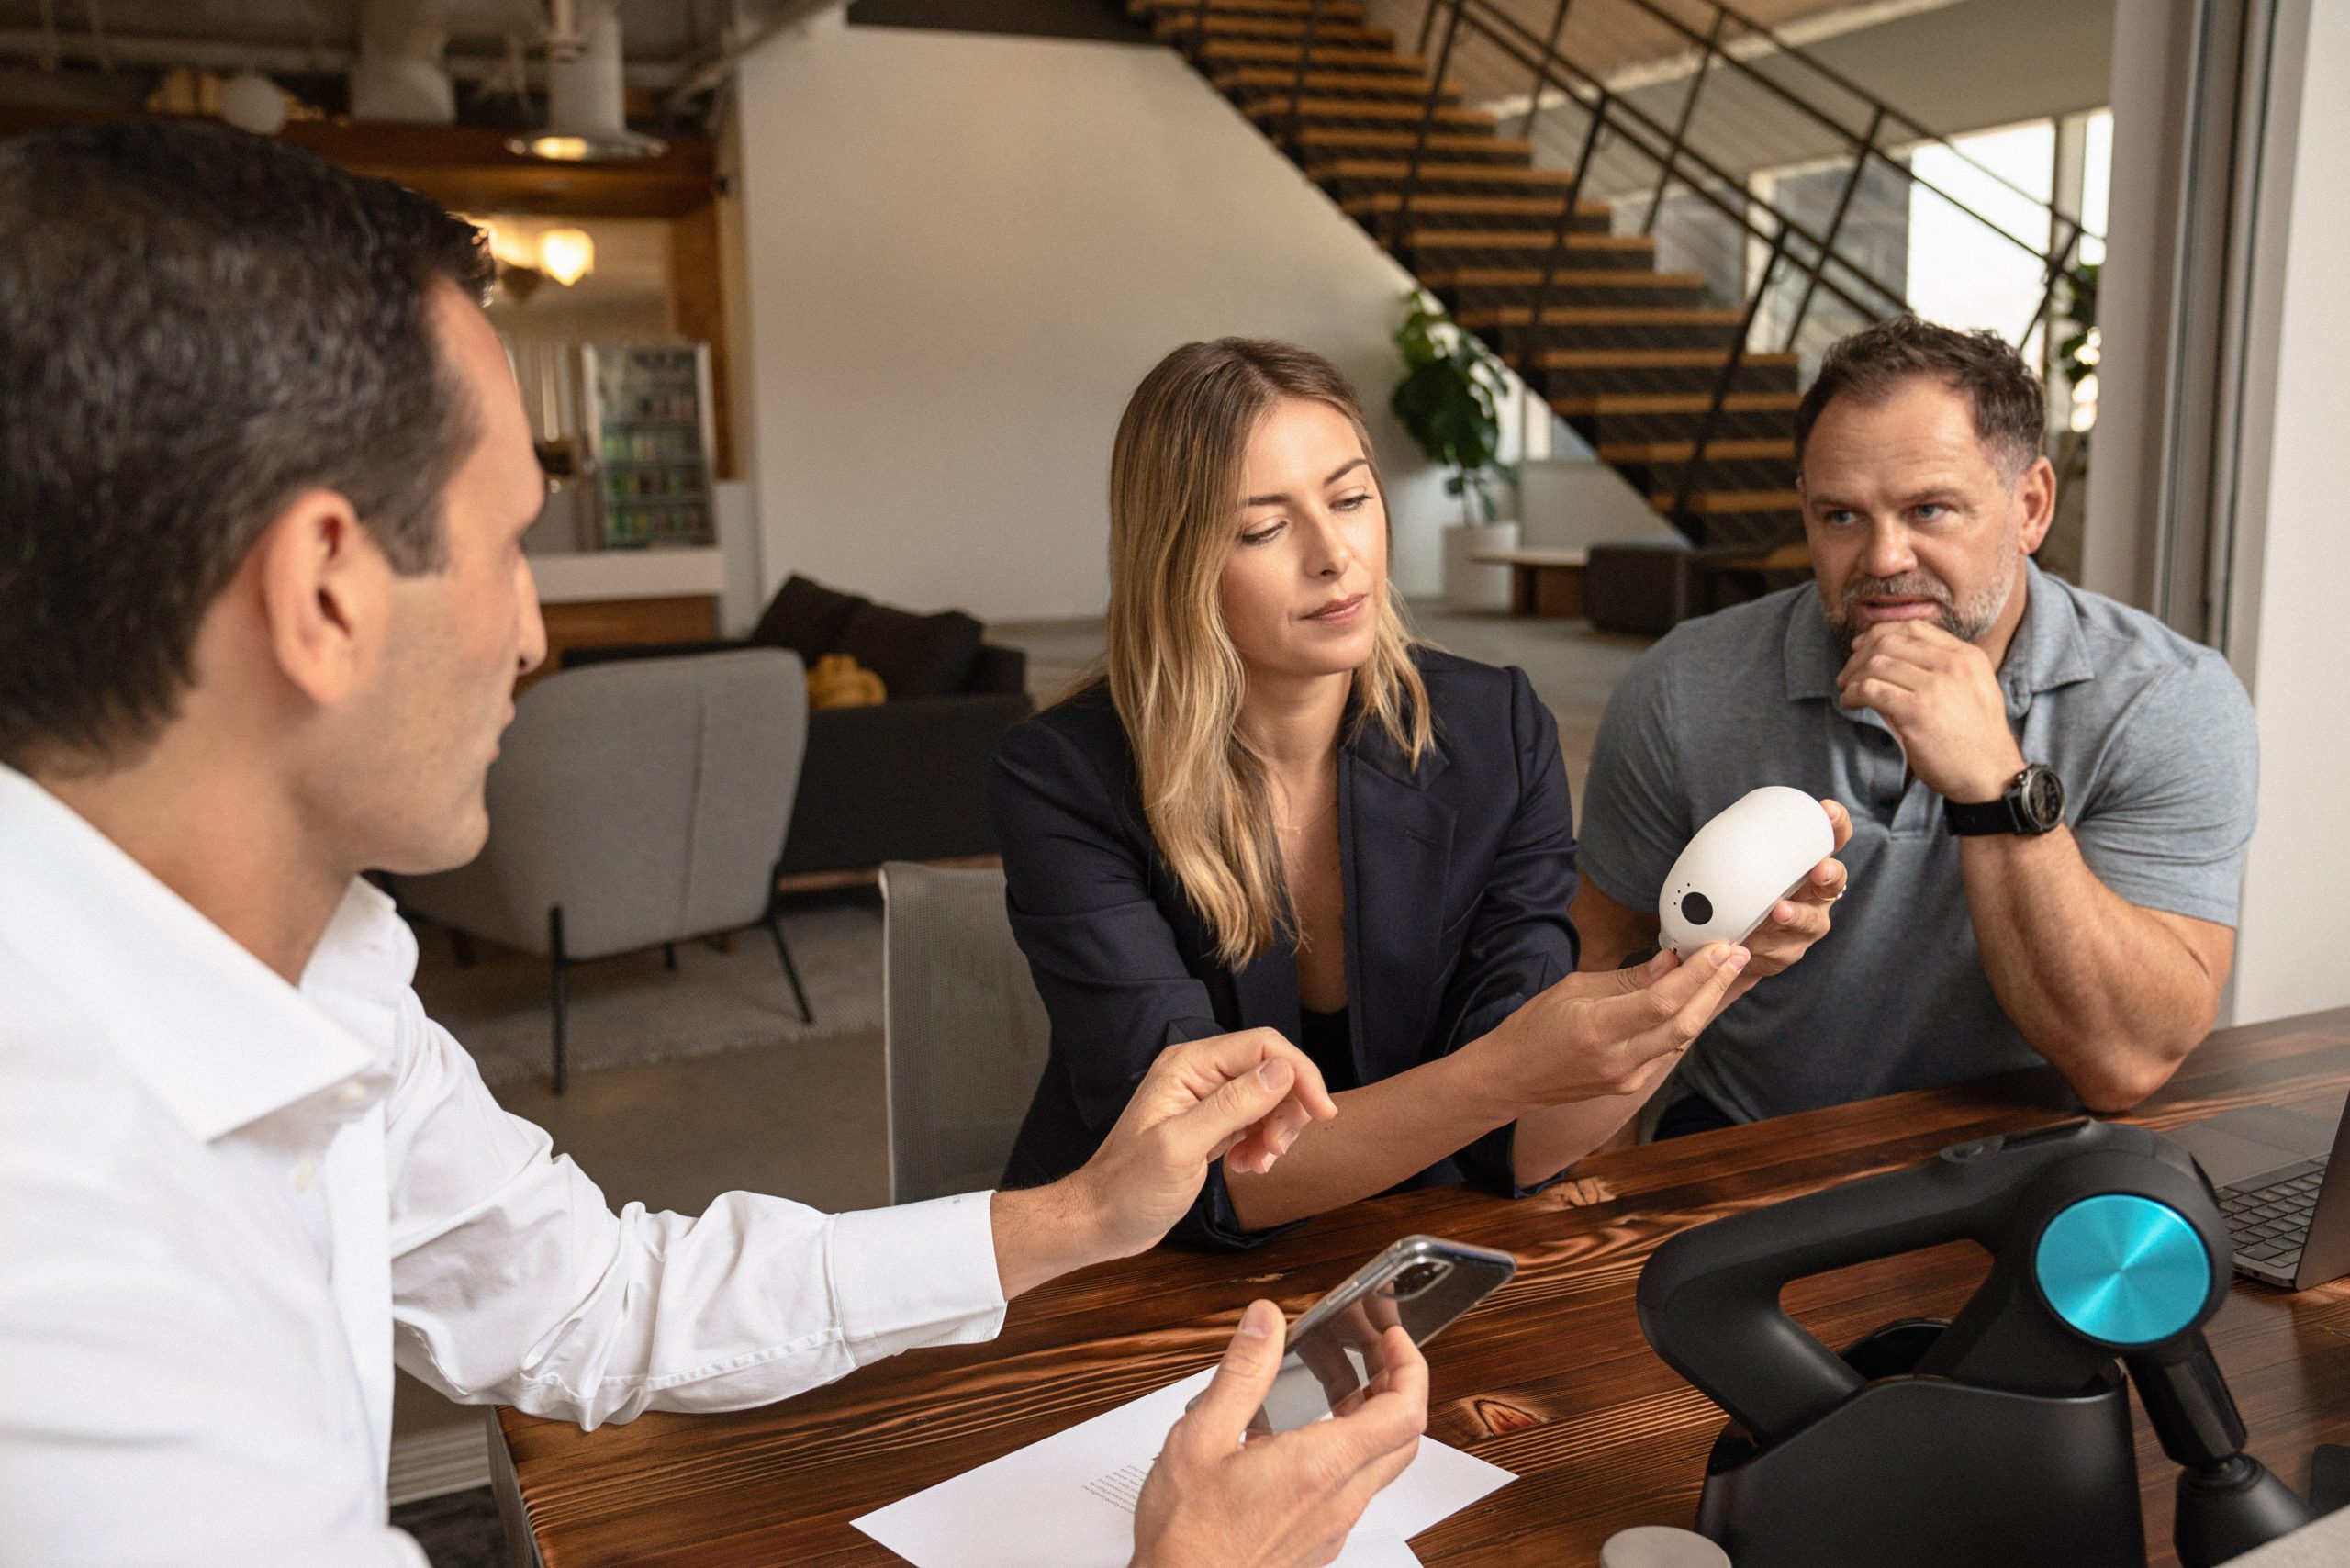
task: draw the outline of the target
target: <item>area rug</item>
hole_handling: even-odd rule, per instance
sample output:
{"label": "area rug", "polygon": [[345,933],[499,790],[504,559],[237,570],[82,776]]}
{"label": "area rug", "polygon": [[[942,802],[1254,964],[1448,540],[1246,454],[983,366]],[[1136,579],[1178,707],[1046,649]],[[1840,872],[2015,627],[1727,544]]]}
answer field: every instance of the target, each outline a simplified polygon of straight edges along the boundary
{"label": "area rug", "polygon": [[[677,944],[678,969],[667,970],[658,949],[574,965],[568,971],[566,1057],[573,1073],[879,1028],[881,1014],[882,923],[878,908],[837,904],[786,914],[783,926],[814,1018],[803,1024],[770,938],[757,928],[735,935],[729,953],[699,941]],[[469,968],[457,966],[447,933],[422,925],[417,989],[428,1013],[468,1049],[491,1086],[549,1074],[553,1069],[548,961],[476,943],[480,960]]]}

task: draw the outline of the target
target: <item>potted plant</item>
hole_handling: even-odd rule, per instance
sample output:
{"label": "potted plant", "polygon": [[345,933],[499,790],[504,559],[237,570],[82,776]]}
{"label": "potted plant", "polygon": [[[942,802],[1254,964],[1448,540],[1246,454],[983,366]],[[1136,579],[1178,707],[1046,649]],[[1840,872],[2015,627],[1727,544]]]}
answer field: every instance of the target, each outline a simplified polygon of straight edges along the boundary
{"label": "potted plant", "polygon": [[1391,409],[1431,464],[1449,470],[1445,491],[1461,500],[1462,521],[1446,529],[1443,552],[1444,595],[1454,610],[1508,608],[1509,568],[1475,559],[1478,553],[1515,548],[1520,540],[1517,522],[1500,520],[1495,493],[1515,481],[1515,472],[1498,461],[1501,430],[1495,398],[1506,386],[1502,364],[1478,339],[1459,328],[1423,290],[1406,295],[1407,315],[1393,338],[1407,367],[1391,399]]}

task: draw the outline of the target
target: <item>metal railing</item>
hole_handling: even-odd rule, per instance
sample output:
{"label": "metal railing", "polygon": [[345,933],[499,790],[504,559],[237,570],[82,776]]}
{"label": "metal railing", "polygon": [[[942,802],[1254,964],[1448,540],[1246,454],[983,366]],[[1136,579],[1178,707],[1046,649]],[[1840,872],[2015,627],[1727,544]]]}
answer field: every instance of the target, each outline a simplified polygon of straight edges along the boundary
{"label": "metal railing", "polygon": [[[1538,385],[1547,313],[1572,257],[1579,207],[1595,191],[1615,197],[1617,210],[1640,209],[1638,234],[1653,237],[1676,188],[1740,244],[1742,264],[1734,299],[1741,317],[1684,464],[1669,515],[1695,538],[1703,527],[1688,510],[1737,384],[1753,353],[1796,353],[1818,310],[1835,311],[1844,330],[1908,308],[1907,278],[1886,278],[1845,242],[1854,208],[1874,171],[1896,177],[1913,205],[1923,193],[1975,232],[2035,265],[2041,292],[2031,316],[2005,336],[2020,345],[2049,323],[2061,286],[2088,230],[2076,215],[2021,187],[1734,8],[1707,0],[1683,0],[1680,15],[1653,0],[1558,0],[1539,29],[1500,0],[1429,0],[1421,17],[1416,53],[1425,60],[1435,46],[1395,207],[1378,225],[1392,247],[1408,251],[1431,144],[1454,65],[1473,47],[1486,81],[1514,68],[1527,84],[1524,129],[1582,117],[1562,197],[1527,307],[1524,356],[1496,343]],[[1736,80],[1751,106],[1764,103],[1838,150],[1812,170],[1847,165],[1825,218],[1808,219],[1700,149],[1699,118],[1710,84]],[[1569,22],[1609,6],[1635,19],[1653,36],[1680,41],[1688,83],[1676,106],[1643,105],[1661,96],[1653,70],[1634,88],[1612,87],[1605,73],[1572,58],[1567,46]],[[1909,160],[1922,147],[1939,148],[1974,180],[2045,224],[2044,241],[2009,228],[1917,172]],[[1301,137],[1316,50],[1326,35],[1326,0],[1313,0],[1303,15],[1302,41],[1277,140],[1304,162]],[[1203,67],[1211,5],[1197,0],[1192,50]],[[1807,92],[1782,78],[1798,75],[1817,87]]]}

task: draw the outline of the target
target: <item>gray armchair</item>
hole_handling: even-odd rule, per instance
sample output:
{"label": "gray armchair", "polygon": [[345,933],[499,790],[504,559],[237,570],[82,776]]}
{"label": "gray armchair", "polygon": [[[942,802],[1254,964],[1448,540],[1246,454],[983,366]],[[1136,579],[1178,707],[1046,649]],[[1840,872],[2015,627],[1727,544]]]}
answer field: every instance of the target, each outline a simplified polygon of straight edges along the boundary
{"label": "gray armchair", "polygon": [[400,907],[451,928],[552,959],[554,1090],[565,1091],[565,969],[573,963],[661,946],[674,969],[676,942],[764,924],[773,940],[804,1021],[813,1021],[773,907],[773,885],[805,748],[808,713],[802,662],[784,650],[760,649],[597,666],[552,675],[523,692],[487,783],[490,834],[481,856],[458,870],[396,881]]}
{"label": "gray armchair", "polygon": [[901,861],[884,865],[884,1033],[892,1204],[997,1187],[1049,1052],[1050,1021],[1008,921],[1002,869],[943,869]]}

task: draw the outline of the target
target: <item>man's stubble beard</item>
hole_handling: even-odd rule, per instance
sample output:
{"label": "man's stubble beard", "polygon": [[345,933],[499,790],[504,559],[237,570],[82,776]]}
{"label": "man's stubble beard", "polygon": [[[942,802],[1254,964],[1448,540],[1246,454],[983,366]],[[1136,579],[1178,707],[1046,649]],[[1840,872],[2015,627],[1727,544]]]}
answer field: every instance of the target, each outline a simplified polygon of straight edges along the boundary
{"label": "man's stubble beard", "polygon": [[1850,660],[1860,634],[1869,628],[1857,620],[1857,600],[1871,596],[1932,599],[1936,606],[1934,622],[1941,629],[1962,641],[1975,644],[1998,621],[2006,609],[2016,585],[2012,575],[1974,595],[1964,605],[1958,604],[1945,583],[1929,574],[1918,571],[1890,578],[1853,579],[1844,588],[1837,612],[1826,618],[1842,660]]}

